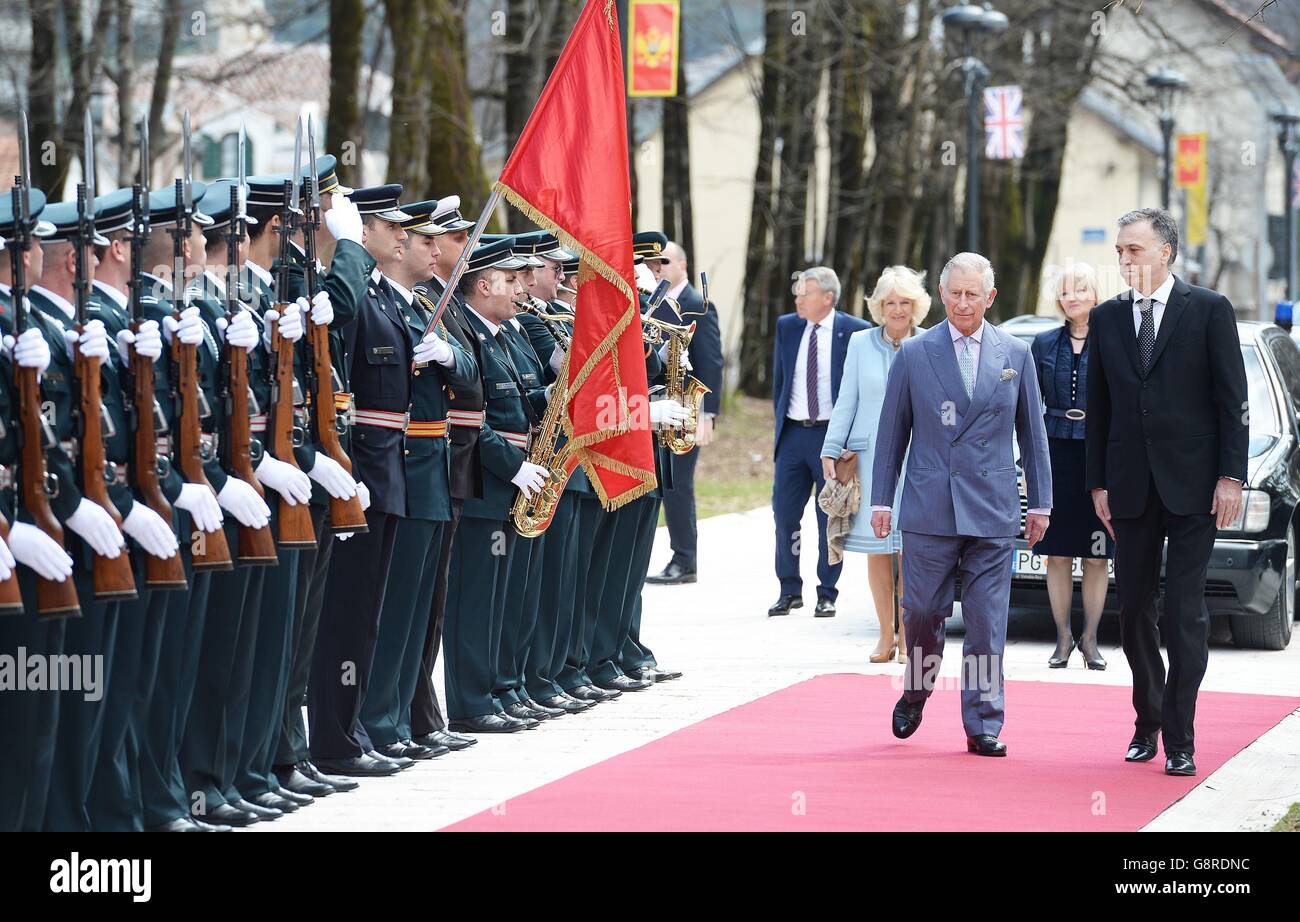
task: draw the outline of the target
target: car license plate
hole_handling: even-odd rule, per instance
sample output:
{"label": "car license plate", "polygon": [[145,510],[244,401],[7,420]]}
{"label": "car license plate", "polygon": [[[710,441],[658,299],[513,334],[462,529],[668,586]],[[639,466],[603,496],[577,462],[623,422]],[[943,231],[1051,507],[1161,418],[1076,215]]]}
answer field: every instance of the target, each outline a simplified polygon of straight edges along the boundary
{"label": "car license plate", "polygon": [[[1047,572],[1047,558],[1026,548],[1018,548],[1014,551],[1013,564],[1013,573],[1018,576],[1045,577]],[[1072,568],[1073,577],[1078,580],[1082,575],[1082,563],[1080,558],[1074,558]],[[1114,580],[1114,560],[1108,560],[1108,572],[1110,579]]]}

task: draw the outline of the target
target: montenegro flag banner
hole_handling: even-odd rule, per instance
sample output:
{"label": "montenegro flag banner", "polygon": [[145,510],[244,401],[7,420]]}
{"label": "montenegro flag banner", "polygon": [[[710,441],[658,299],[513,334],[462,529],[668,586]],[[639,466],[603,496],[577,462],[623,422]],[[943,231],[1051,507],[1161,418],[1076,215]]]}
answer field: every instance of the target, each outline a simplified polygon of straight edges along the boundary
{"label": "montenegro flag banner", "polygon": [[568,411],[562,425],[568,439],[561,462],[569,473],[581,462],[606,509],[615,508],[652,490],[656,482],[648,411],[644,345],[634,284],[628,153],[621,42],[611,0],[588,0],[522,133],[493,188],[580,257],[576,321],[560,382],[567,382],[567,393],[557,385],[550,399],[566,401]]}
{"label": "montenegro flag banner", "polygon": [[628,95],[632,97],[663,97],[676,96],[678,92],[677,80],[680,33],[680,0],[629,0],[629,42]]}

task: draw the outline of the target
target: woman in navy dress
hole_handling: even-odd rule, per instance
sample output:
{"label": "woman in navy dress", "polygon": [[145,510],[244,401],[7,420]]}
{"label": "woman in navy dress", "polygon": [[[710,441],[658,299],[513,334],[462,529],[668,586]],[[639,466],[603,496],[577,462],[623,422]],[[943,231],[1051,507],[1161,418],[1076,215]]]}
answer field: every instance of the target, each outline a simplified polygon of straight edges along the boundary
{"label": "woman in navy dress", "polygon": [[1055,288],[1056,305],[1065,318],[1063,325],[1038,335],[1032,345],[1045,409],[1053,485],[1052,521],[1034,551],[1047,557],[1047,586],[1057,633],[1056,649],[1048,664],[1052,668],[1065,668],[1076,644],[1071,627],[1074,558],[1081,558],[1084,630],[1076,642],[1088,669],[1105,669],[1106,663],[1097,649],[1097,630],[1109,584],[1108,561],[1113,555],[1113,543],[1096,515],[1085,482],[1085,434],[1089,312],[1100,301],[1096,271],[1088,264],[1074,263],[1059,275]]}

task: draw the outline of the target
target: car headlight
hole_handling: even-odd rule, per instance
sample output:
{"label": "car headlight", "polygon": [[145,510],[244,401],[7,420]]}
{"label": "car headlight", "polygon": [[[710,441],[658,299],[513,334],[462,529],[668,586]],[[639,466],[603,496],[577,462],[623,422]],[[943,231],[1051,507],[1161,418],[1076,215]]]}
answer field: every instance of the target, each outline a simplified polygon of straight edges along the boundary
{"label": "car headlight", "polygon": [[1258,532],[1264,530],[1268,523],[1271,510],[1271,503],[1269,493],[1260,490],[1244,489],[1242,499],[1242,507],[1238,514],[1228,525],[1224,530],[1228,531],[1249,532]]}

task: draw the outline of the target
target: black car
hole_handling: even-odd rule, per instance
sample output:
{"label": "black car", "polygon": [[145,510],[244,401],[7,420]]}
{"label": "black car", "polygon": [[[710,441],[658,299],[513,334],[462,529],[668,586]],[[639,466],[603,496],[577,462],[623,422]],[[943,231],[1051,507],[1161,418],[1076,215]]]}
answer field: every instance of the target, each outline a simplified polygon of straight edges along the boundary
{"label": "black car", "polygon": [[[1249,388],[1249,464],[1242,513],[1230,527],[1219,531],[1209,565],[1205,596],[1212,617],[1226,619],[1237,647],[1283,650],[1290,641],[1296,609],[1296,512],[1300,499],[1300,346],[1284,331],[1272,323],[1238,322],[1238,329]],[[1015,608],[1048,608],[1045,559],[1029,550],[1023,539],[1017,539],[1014,553],[1011,604]],[[1060,322],[1048,317],[1025,317],[1009,319],[1001,328],[1026,341]],[[1106,611],[1117,611],[1114,591],[1107,595]],[[1022,520],[1027,501],[1022,488]]]}

